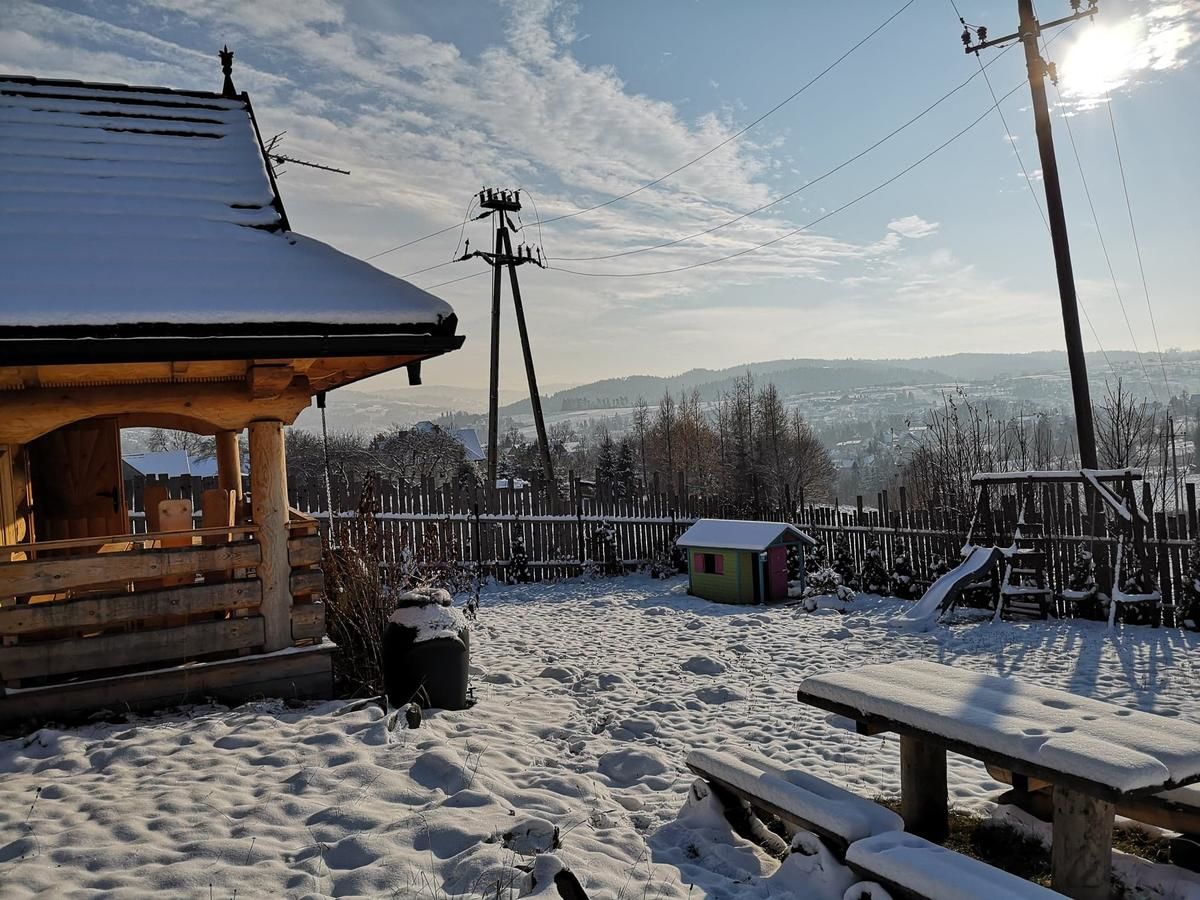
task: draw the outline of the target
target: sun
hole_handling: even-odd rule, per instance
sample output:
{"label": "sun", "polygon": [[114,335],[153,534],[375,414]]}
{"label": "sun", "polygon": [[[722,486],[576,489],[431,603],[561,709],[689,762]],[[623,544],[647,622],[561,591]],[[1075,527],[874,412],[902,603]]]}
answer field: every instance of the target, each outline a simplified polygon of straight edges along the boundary
{"label": "sun", "polygon": [[1058,68],[1063,93],[1079,100],[1098,100],[1108,92],[1125,84],[1136,70],[1145,66],[1141,28],[1133,21],[1110,26],[1099,25],[1084,29],[1082,34],[1070,47]]}

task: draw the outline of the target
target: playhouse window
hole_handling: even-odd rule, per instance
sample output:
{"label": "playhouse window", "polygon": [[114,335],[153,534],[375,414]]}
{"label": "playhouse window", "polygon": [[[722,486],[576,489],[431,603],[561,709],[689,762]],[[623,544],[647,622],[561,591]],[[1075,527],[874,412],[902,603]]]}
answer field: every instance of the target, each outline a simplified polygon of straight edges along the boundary
{"label": "playhouse window", "polygon": [[695,553],[693,561],[694,569],[697,573],[724,575],[724,559],[723,555],[711,553]]}

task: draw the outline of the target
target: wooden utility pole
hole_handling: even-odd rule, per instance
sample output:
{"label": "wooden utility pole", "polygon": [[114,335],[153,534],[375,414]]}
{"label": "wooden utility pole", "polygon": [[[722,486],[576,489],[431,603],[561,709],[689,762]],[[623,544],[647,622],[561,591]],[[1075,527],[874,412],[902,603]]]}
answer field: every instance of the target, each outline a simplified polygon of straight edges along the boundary
{"label": "wooden utility pole", "polygon": [[1044,29],[1094,16],[1098,11],[1096,0],[1088,0],[1087,10],[1081,9],[1081,0],[1071,0],[1073,14],[1042,25],[1034,15],[1032,0],[1018,0],[1019,31],[987,41],[987,28],[974,25],[978,41],[972,45],[971,27],[964,22],[963,42],[967,54],[1020,39],[1024,47],[1047,207],[1048,222],[1053,246],[1075,413],[1081,468],[1098,469],[1098,464],[1093,417],[1079,317],[1079,312],[1060,183],[1053,143],[1045,83],[1046,74],[1057,80],[1053,64],[1047,64],[1041,55],[1038,40]]}
{"label": "wooden utility pole", "polygon": [[539,253],[535,260],[532,246],[519,247],[515,254],[511,243],[510,230],[516,230],[507,214],[521,211],[520,192],[501,191],[486,189],[479,192],[478,201],[484,211],[478,218],[489,217],[496,222],[493,252],[477,251],[464,253],[458,261],[479,257],[493,267],[490,357],[488,448],[488,484],[494,486],[497,478],[500,320],[502,269],[508,268],[515,311],[544,473],[548,482],[554,483],[553,467],[516,268],[520,265],[531,264],[544,267]]}

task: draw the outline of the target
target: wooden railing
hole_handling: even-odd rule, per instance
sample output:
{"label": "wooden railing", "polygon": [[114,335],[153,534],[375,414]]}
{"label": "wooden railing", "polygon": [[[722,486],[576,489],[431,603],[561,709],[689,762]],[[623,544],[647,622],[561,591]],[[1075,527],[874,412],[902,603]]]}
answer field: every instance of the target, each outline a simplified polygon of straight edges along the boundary
{"label": "wooden railing", "polygon": [[[261,614],[262,592],[255,570],[263,555],[256,525],[177,532],[80,538],[0,548],[0,688],[50,683],[64,676],[111,674],[145,666],[250,653],[264,646],[264,620]],[[324,635],[323,581],[319,565],[322,549],[318,526],[308,518],[293,517],[288,548],[294,604],[291,611],[292,641],[320,640]]]}

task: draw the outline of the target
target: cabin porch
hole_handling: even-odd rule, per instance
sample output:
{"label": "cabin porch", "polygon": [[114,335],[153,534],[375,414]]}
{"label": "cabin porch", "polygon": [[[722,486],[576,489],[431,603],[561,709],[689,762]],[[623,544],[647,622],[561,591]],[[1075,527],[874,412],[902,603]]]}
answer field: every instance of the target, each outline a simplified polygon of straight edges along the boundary
{"label": "cabin porch", "polygon": [[[160,706],[212,697],[233,701],[268,695],[292,698],[330,697],[332,644],[325,640],[321,538],[316,521],[288,507],[282,418],[248,420],[250,471],[248,490],[243,486],[239,432],[169,416],[139,416],[95,416],[60,424],[41,434],[15,432],[12,418],[0,428],[0,726],[27,719],[69,717],[93,710]],[[219,487],[203,492],[202,509],[194,511],[191,499],[171,498],[158,486],[147,486],[146,532],[132,533],[124,496],[120,451],[121,427],[160,424],[215,434]],[[0,403],[6,409],[18,397],[8,394]],[[145,386],[142,393],[154,395],[157,386]]]}

